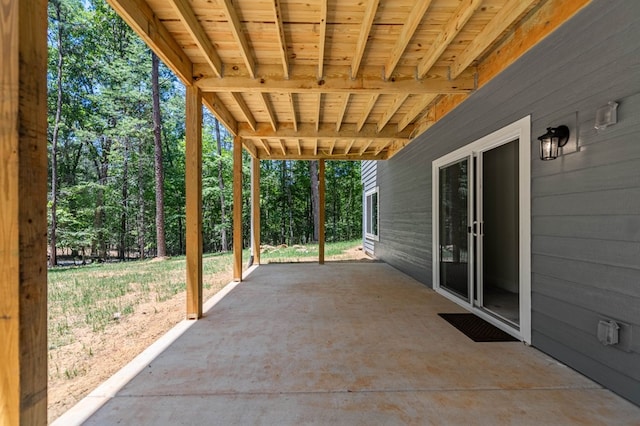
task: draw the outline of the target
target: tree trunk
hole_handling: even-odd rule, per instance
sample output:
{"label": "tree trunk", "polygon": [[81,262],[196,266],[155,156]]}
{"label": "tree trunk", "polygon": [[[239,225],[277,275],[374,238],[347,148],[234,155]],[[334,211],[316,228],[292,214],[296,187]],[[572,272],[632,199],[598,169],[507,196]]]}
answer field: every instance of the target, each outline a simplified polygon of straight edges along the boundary
{"label": "tree trunk", "polygon": [[51,162],[51,218],[50,241],[50,252],[49,265],[53,267],[57,265],[57,212],[58,190],[58,166],[57,161],[59,132],[62,110],[62,86],[63,56],[62,47],[63,31],[61,17],[61,6],[60,2],[55,2],[56,14],[56,18],[58,22],[57,47],[58,47],[57,70],[57,93],[56,110],[53,129],[52,139]]}
{"label": "tree trunk", "polygon": [[129,139],[125,137],[123,159],[123,177],[122,190],[122,205],[120,229],[119,260],[123,261],[126,260],[126,253],[127,249],[126,245],[127,225],[128,197],[128,168],[129,146]]}
{"label": "tree trunk", "polygon": [[222,149],[221,142],[219,121],[214,118],[216,136],[218,160],[218,181],[220,193],[221,217],[221,247],[223,252],[228,251],[226,224],[225,199],[224,194],[225,184],[224,186],[223,172]]}
{"label": "tree trunk", "polygon": [[155,190],[156,212],[155,216],[156,232],[157,257],[166,257],[165,221],[164,208],[164,190],[163,186],[164,178],[161,130],[160,95],[159,90],[159,59],[152,51],[152,92],[153,114],[154,150]]}
{"label": "tree trunk", "polygon": [[311,199],[313,222],[313,241],[317,242],[319,238],[319,210],[318,169],[318,160],[314,160],[309,163],[310,168],[311,188]]}
{"label": "tree trunk", "polygon": [[144,163],[143,159],[144,149],[144,145],[142,141],[140,141],[138,149],[138,205],[139,207],[137,225],[139,259],[141,260],[145,258],[145,240],[144,217],[145,213],[144,190]]}

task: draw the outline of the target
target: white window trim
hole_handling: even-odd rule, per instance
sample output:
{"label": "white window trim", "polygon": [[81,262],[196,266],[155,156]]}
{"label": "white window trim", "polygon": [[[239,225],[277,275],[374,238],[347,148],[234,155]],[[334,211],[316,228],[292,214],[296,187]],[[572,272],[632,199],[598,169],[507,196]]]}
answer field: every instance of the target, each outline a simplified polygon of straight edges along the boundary
{"label": "white window trim", "polygon": [[[379,237],[380,229],[379,225],[380,223],[380,216],[379,205],[380,197],[379,188],[378,186],[365,192],[365,216],[364,214],[365,222],[365,237],[370,240],[379,241]],[[372,195],[377,193],[376,202],[376,209],[377,213],[376,220],[376,228],[378,232],[377,234],[373,234],[368,232],[369,228],[370,230],[368,205],[367,198]]]}

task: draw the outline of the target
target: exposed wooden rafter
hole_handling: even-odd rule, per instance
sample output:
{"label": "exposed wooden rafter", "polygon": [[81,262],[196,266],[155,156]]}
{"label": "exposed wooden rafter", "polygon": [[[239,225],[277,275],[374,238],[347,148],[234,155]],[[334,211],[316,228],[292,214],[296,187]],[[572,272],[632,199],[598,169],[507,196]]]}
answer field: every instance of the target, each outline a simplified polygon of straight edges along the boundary
{"label": "exposed wooden rafter", "polygon": [[411,108],[399,122],[398,125],[398,131],[404,130],[420,113],[424,111],[427,106],[438,96],[434,95],[423,95],[417,99]]}
{"label": "exposed wooden rafter", "polygon": [[239,92],[232,92],[231,94],[235,101],[240,108],[245,120],[254,131],[256,130],[256,126],[257,124],[255,119],[250,109]]}
{"label": "exposed wooden rafter", "polygon": [[417,77],[422,78],[436,62],[472,16],[482,3],[482,0],[463,0],[455,12],[452,18],[448,21],[443,30],[438,33],[438,35],[418,65],[417,70]]}
{"label": "exposed wooden rafter", "polygon": [[284,139],[279,139],[279,142],[280,146],[283,156],[287,157],[286,156],[287,154],[287,149],[286,144]]}
{"label": "exposed wooden rafter", "polygon": [[267,113],[269,120],[270,123],[274,131],[277,131],[278,125],[276,117],[270,102],[268,98],[268,94],[264,93],[260,93],[260,97]]}
{"label": "exposed wooden rafter", "polygon": [[271,150],[268,141],[264,139],[258,139],[260,142],[263,148],[270,157],[271,154]]}
{"label": "exposed wooden rafter", "polygon": [[180,19],[184,24],[187,31],[191,36],[209,64],[214,72],[219,77],[223,76],[222,62],[209,38],[194,13],[192,8],[187,0],[169,0],[176,11]]}
{"label": "exposed wooden rafter", "polygon": [[255,61],[247,39],[243,31],[241,22],[238,16],[238,14],[231,0],[220,0],[226,18],[229,23],[232,34],[239,46],[241,55],[244,60],[246,67],[251,78],[255,78]]}
{"label": "exposed wooden rafter", "polygon": [[321,121],[321,115],[322,97],[322,93],[317,94],[316,110],[314,116],[315,118],[316,132],[318,131]]}
{"label": "exposed wooden rafter", "polygon": [[274,0],[273,4],[274,10],[274,21],[276,26],[276,30],[278,35],[279,45],[279,51],[283,67],[283,75],[285,79],[289,79],[289,62],[285,34],[284,27],[282,19],[282,14],[280,4],[281,0]]}
{"label": "exposed wooden rafter", "polygon": [[287,139],[311,137],[325,139],[385,139],[389,140],[398,139],[409,139],[412,128],[410,127],[400,132],[393,126],[387,126],[378,133],[377,124],[365,124],[359,132],[357,129],[357,124],[345,123],[339,132],[335,130],[335,126],[329,123],[323,123],[317,132],[315,128],[315,123],[299,123],[298,130],[293,129],[293,126],[287,123],[281,123],[276,133],[268,123],[257,123],[256,129],[253,129],[249,123],[240,122],[238,125],[238,133],[241,137],[253,139],[266,138],[283,138]]}
{"label": "exposed wooden rafter", "polygon": [[355,51],[351,64],[351,78],[354,79],[357,77],[360,66],[366,47],[378,6],[380,0],[370,0],[370,4],[366,8],[362,23],[360,29]]}
{"label": "exposed wooden rafter", "polygon": [[362,111],[362,114],[360,119],[357,124],[357,130],[360,131],[366,122],[369,115],[371,111],[375,105],[380,95],[378,94],[373,94],[369,99],[369,100],[366,105]]}
{"label": "exposed wooden rafter", "polygon": [[349,103],[350,93],[345,93],[344,96],[342,104],[340,108],[339,109],[338,116],[336,122],[336,131],[340,131],[340,128],[342,124],[344,117],[346,111]]}
{"label": "exposed wooden rafter", "polygon": [[407,18],[399,35],[396,40],[396,44],[392,50],[384,68],[384,75],[385,79],[389,79],[393,73],[400,59],[411,39],[415,31],[420,23],[430,4],[431,0],[414,1],[414,5]]}
{"label": "exposed wooden rafter", "polygon": [[297,131],[298,127],[296,114],[296,110],[293,97],[293,93],[288,93],[287,95],[290,108],[291,112],[292,124],[295,131]]}
{"label": "exposed wooden rafter", "polygon": [[397,95],[391,106],[387,108],[379,121],[377,127],[379,131],[386,126],[389,121],[398,110],[405,102],[409,96],[409,94],[401,94]]}
{"label": "exposed wooden rafter", "polygon": [[322,79],[324,70],[324,61],[326,38],[327,16],[327,0],[320,0],[320,14],[319,29],[318,52],[318,66],[317,75],[318,79]]}
{"label": "exposed wooden rafter", "polygon": [[236,135],[237,133],[237,122],[233,115],[229,112],[224,103],[222,103],[216,94],[211,92],[207,93],[202,93],[202,100],[204,104],[229,131],[231,134]]}

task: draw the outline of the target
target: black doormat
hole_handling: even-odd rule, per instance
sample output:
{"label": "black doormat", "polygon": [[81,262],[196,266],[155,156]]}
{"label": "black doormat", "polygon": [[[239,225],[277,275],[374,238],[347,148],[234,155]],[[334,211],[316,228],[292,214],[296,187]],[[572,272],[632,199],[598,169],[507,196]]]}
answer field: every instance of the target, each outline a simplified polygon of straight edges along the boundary
{"label": "black doormat", "polygon": [[439,313],[440,316],[475,342],[498,342],[519,341],[512,336],[494,326],[483,319],[471,313]]}

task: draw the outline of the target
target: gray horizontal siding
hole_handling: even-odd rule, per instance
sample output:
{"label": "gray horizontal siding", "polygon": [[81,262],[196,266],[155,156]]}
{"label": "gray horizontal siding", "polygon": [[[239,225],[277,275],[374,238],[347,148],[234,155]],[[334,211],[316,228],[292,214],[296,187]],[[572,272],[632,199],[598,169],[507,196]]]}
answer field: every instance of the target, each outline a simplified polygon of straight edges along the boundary
{"label": "gray horizontal siding", "polygon": [[[531,208],[532,234],[532,344],[640,405],[640,42],[640,1],[622,0],[617,2],[595,1],[453,111],[390,160],[378,163],[377,178],[381,193],[381,236],[376,248],[376,256],[428,285],[432,286],[431,161],[528,115],[532,116]],[[538,159],[537,137],[549,126],[572,117],[581,151],[564,155],[555,161],[543,162]],[[602,346],[596,338],[597,322],[605,317],[625,323],[622,346],[617,347]],[[619,102],[618,124],[602,131],[593,129],[596,109],[612,100]]]}
{"label": "gray horizontal siding", "polygon": [[[377,161],[363,161],[361,164],[361,179],[363,186],[363,195],[370,190],[374,189],[377,184]],[[375,241],[366,237],[365,227],[366,225],[366,199],[363,198],[363,221],[362,219],[363,228],[362,230],[363,248],[365,252],[373,256],[375,255]]]}

